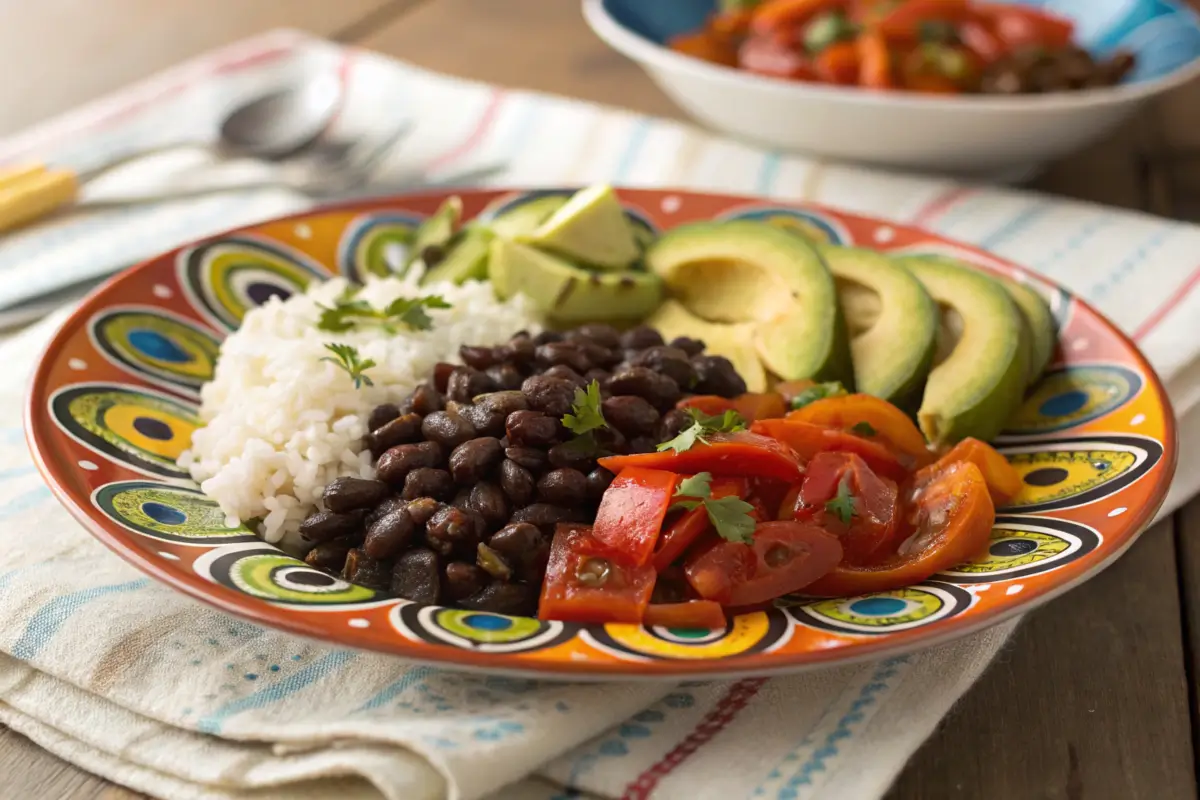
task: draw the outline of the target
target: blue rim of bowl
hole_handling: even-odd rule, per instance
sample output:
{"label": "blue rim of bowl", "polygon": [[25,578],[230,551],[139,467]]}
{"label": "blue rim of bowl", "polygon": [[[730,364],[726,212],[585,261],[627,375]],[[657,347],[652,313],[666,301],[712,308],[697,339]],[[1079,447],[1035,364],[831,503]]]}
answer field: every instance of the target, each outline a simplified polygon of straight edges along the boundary
{"label": "blue rim of bowl", "polygon": [[[1051,93],[1010,96],[991,95],[937,96],[900,92],[878,92],[770,77],[718,65],[678,53],[632,30],[613,17],[606,7],[606,0],[582,0],[583,15],[595,34],[611,47],[635,61],[709,80],[734,88],[752,88],[860,105],[882,104],[925,109],[962,109],[1007,111],[1045,109],[1068,109],[1117,105],[1147,99],[1187,83],[1200,75],[1200,55],[1170,72],[1155,78],[1108,87]],[[1170,2],[1171,6],[1194,17],[1200,27],[1200,15],[1189,7]]]}

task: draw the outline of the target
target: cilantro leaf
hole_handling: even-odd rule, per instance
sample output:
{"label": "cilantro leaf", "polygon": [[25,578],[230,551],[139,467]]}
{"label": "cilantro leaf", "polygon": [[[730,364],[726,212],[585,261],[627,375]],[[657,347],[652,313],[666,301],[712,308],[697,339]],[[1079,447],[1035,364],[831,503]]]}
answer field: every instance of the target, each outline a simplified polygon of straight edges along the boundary
{"label": "cilantro leaf", "polygon": [[693,420],[692,425],[682,431],[674,438],[658,445],[657,451],[673,450],[677,453],[682,453],[692,448],[698,441],[709,444],[704,437],[716,433],[728,433],[746,430],[746,422],[737,411],[729,410],[718,416],[709,416],[694,408],[688,408],[687,411]]}
{"label": "cilantro leaf", "polygon": [[334,343],[326,343],[323,347],[333,353],[333,357],[324,357],[320,361],[327,361],[334,364],[345,371],[354,383],[355,388],[360,389],[364,385],[369,387],[374,386],[373,380],[365,374],[366,370],[376,366],[376,362],[372,359],[361,359],[356,348],[349,345]]}
{"label": "cilantro leaf", "polygon": [[877,433],[877,431],[869,422],[861,421],[852,426],[851,430],[857,435],[865,437],[874,437]]}
{"label": "cilantro leaf", "polygon": [[407,326],[411,329],[424,331],[432,328],[432,318],[427,314],[426,309],[446,309],[452,306],[439,295],[433,295],[419,298],[397,298],[385,308],[383,314]]}
{"label": "cilantro leaf", "polygon": [[319,329],[332,332],[344,332],[360,326],[374,326],[392,334],[396,333],[396,326],[403,326],[411,330],[430,330],[433,322],[426,309],[444,309],[452,307],[441,295],[412,298],[397,298],[382,310],[375,309],[364,300],[354,298],[354,289],[349,289],[337,299],[332,307],[320,306],[321,312],[317,325]]}
{"label": "cilantro leaf", "polygon": [[572,412],[562,416],[562,424],[569,430],[578,435],[583,435],[597,429],[609,427],[603,415],[602,408],[602,401],[598,380],[592,380],[585,389],[576,388],[573,400]]}
{"label": "cilantro leaf", "polygon": [[681,496],[699,498],[703,499],[711,497],[711,485],[712,475],[707,472],[702,472],[693,476],[685,478],[681,481],[675,492],[675,496]]}
{"label": "cilantro leaf", "polygon": [[801,408],[821,399],[846,395],[846,390],[840,382],[834,381],[833,382],[819,383],[792,397],[791,406],[793,410]]}
{"label": "cilantro leaf", "polygon": [[858,515],[857,508],[857,499],[853,494],[849,485],[849,476],[845,474],[839,483],[836,497],[824,503],[826,511],[836,516],[844,525],[849,525],[853,517]]}
{"label": "cilantro leaf", "polygon": [[750,514],[754,509],[753,505],[736,496],[730,496],[721,498],[704,500],[704,504],[710,520],[719,535],[728,541],[749,544],[753,543],[753,535],[757,522]]}

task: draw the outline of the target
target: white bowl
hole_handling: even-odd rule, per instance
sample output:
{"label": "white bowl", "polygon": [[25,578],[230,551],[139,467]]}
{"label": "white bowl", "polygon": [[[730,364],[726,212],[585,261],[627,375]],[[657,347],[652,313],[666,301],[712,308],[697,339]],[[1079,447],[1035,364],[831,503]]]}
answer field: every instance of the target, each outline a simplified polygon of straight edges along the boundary
{"label": "white bowl", "polygon": [[[1167,27],[1162,18],[1151,21],[1158,29],[1140,34],[1136,27],[1119,43],[1154,62],[1160,73],[1114,87],[1043,95],[942,97],[895,92],[888,93],[771,78],[717,65],[676,53],[621,23],[610,13],[609,0],[583,0],[583,13],[594,32],[615,49],[634,60],[685,111],[709,127],[759,145],[782,150],[802,151],[821,157],[964,175],[1014,175],[1064,156],[1104,136],[1150,99],[1200,75],[1200,22],[1192,11],[1152,0],[1178,18],[1176,27]],[[1091,0],[1092,6],[1075,2],[1087,12],[1103,11],[1112,0]],[[1177,64],[1163,64],[1164,34],[1167,38]],[[681,0],[639,0],[648,4],[677,3]]]}

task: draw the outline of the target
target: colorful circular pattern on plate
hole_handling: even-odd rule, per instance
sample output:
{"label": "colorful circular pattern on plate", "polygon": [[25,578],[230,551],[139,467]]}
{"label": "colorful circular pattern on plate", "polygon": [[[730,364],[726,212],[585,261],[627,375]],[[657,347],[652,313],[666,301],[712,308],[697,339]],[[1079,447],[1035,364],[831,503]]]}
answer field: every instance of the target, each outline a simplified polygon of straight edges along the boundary
{"label": "colorful circular pattern on plate", "polygon": [[[258,622],[344,646],[379,650],[409,659],[540,676],[689,679],[783,672],[863,658],[882,658],[974,631],[1042,603],[1099,570],[1124,550],[1150,520],[1166,493],[1174,463],[1175,432],[1162,387],[1144,359],[1114,327],[1051,282],[978,250],[914,228],[828,209],[684,192],[621,189],[617,191],[640,232],[710,219],[749,216],[787,225],[812,238],[899,252],[935,252],[1027,281],[1051,298],[1064,342],[1054,369],[1037,388],[1000,446],[1023,476],[1023,491],[998,518],[987,555],[915,587],[853,599],[782,598],[774,609],[742,614],[721,631],[565,624],[408,603],[326,574],[227,524],[218,509],[174,463],[198,422],[193,404],[153,386],[191,394],[211,370],[215,331],[234,330],[247,310],[274,296],[291,294],[336,271],[354,278],[387,266],[415,223],[433,213],[449,193],[399,197],[310,212],[214,237],[138,266],[88,299],[59,332],[34,376],[29,411],[32,444],[52,489],[102,541],[141,568],[191,595]],[[467,221],[570,189],[545,192],[460,191]]]}
{"label": "colorful circular pattern on plate", "polygon": [[97,348],[119,365],[157,384],[172,388],[182,387],[196,391],[213,377],[220,344],[216,337],[197,326],[175,316],[153,308],[132,308],[107,311],[96,315],[90,323],[91,335]]}
{"label": "colorful circular pattern on plate", "polygon": [[1036,575],[1060,568],[1092,552],[1101,544],[1102,538],[1098,531],[1090,527],[1065,520],[1046,517],[997,516],[987,552],[981,558],[939,574],[939,579],[961,584],[1001,582]]}
{"label": "colorful circular pattern on plate", "polygon": [[338,246],[337,262],[338,271],[353,281],[362,282],[367,275],[383,276],[402,273],[409,260],[409,250],[415,231],[422,218],[408,213],[389,212],[361,216],[353,220],[347,227]]}
{"label": "colorful circular pattern on plate", "polygon": [[383,599],[379,593],[371,589],[353,584],[312,567],[272,546],[260,542],[255,544],[223,546],[204,554],[195,563],[196,571],[208,579],[253,597],[277,603],[311,606],[342,606],[363,604]]}
{"label": "colorful circular pattern on plate", "polygon": [[1074,367],[1063,367],[1049,371],[1029,395],[1004,432],[1005,437],[1027,436],[1057,432],[1096,420],[1116,410],[1134,398],[1141,389],[1144,382],[1139,374],[1127,368],[1115,365],[1085,365]]}
{"label": "colorful circular pattern on plate", "polygon": [[788,607],[788,611],[801,623],[824,629],[857,634],[880,635],[930,624],[960,614],[969,607],[972,599],[970,593],[952,584],[928,582],[917,586],[858,597],[817,600],[803,605]]}
{"label": "colorful circular pattern on plate", "polygon": [[560,622],[482,612],[406,603],[392,608],[391,620],[398,631],[410,639],[437,644],[449,644],[456,647],[490,653],[505,653],[528,652],[549,648],[569,640],[577,633],[576,626],[569,626]]}
{"label": "colorful circular pattern on plate", "polygon": [[181,253],[179,258],[180,278],[190,297],[195,299],[203,313],[218,324],[232,330],[238,327],[247,310],[265,303],[273,297],[284,299],[302,291],[315,280],[329,278],[329,271],[300,253],[292,251],[279,244],[248,236],[231,236],[205,242]]}
{"label": "colorful circular pattern on plate", "polygon": [[778,611],[760,612],[740,614],[722,630],[682,629],[624,624],[610,624],[590,628],[583,634],[594,646],[623,658],[646,659],[708,660],[766,651],[779,644],[790,630],[789,621]]}
{"label": "colorful circular pattern on plate", "polygon": [[200,546],[260,541],[258,536],[243,526],[229,527],[224,513],[215,502],[196,489],[146,481],[122,481],[101,486],[92,496],[95,506],[116,522],[135,532],[157,540]]}
{"label": "colorful circular pattern on plate", "polygon": [[192,432],[201,425],[193,407],[151,390],[122,385],[80,384],[61,389],[50,399],[50,413],[55,422],[70,436],[104,457],[146,474],[171,478],[187,478],[189,474],[175,463],[188,446]]}

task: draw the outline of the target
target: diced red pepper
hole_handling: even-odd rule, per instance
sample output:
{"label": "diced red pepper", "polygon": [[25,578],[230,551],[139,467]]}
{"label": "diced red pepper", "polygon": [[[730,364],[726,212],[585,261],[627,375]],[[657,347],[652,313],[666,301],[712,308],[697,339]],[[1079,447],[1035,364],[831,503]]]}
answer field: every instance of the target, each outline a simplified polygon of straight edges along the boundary
{"label": "diced red pepper", "polygon": [[736,476],[774,478],[790,482],[800,481],[803,471],[799,458],[789,447],[773,439],[747,432],[716,434],[706,437],[708,443],[697,441],[694,446],[680,453],[668,449],[660,452],[606,457],[599,460],[599,464],[615,474],[629,467],[664,470],[682,474],[694,474],[708,472],[715,476]]}
{"label": "diced red pepper", "polygon": [[720,603],[704,600],[694,600],[688,602],[664,604],[652,604],[647,607],[643,620],[645,626],[655,626],[679,629],[720,629],[726,627],[727,621]]}
{"label": "diced red pepper", "polygon": [[558,526],[553,541],[539,604],[538,615],[540,619],[585,623],[640,623],[650,599],[657,575],[651,565],[631,566],[621,560],[619,555],[595,539],[589,526],[563,524]]}
{"label": "diced red pepper", "polygon": [[640,566],[650,562],[667,510],[671,504],[678,478],[673,472],[635,467],[627,467],[620,470],[603,495],[598,509],[593,532],[595,539],[617,553],[629,564]]}
{"label": "diced red pepper", "polygon": [[751,428],[752,432],[775,438],[791,447],[802,460],[809,461],[821,452],[851,452],[861,456],[877,474],[899,481],[905,478],[908,472],[893,452],[881,443],[838,429],[796,420],[787,419],[756,422]]}
{"label": "diced red pepper", "polygon": [[[677,559],[701,536],[711,527],[707,512],[703,505],[693,509],[685,511],[666,528],[658,540],[658,546],[653,558],[653,567],[660,572],[664,571]],[[745,497],[747,493],[746,480],[738,478],[715,478],[710,485],[713,500],[730,496]]]}

